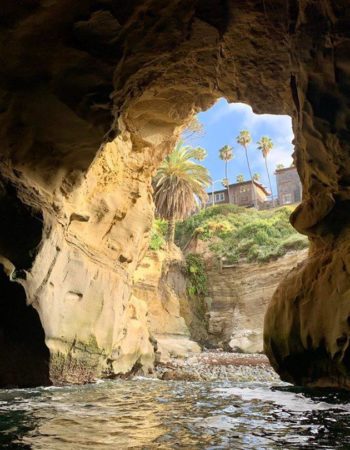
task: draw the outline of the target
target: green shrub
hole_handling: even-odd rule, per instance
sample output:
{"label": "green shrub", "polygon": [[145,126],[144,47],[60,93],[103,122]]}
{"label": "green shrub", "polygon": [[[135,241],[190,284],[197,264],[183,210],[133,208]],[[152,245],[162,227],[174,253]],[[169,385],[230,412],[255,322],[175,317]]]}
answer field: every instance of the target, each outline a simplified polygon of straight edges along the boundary
{"label": "green shrub", "polygon": [[187,291],[190,296],[203,296],[207,294],[207,278],[205,270],[204,261],[200,255],[191,253],[186,256],[186,268],[188,284]]}
{"label": "green shrub", "polygon": [[[195,232],[196,229],[206,223],[210,218],[215,218],[217,222],[222,218],[232,215],[238,211],[244,209],[234,205],[225,204],[227,205],[221,205],[210,207],[203,209],[198,213],[191,216],[185,220],[176,224],[175,239],[175,243],[181,248],[183,248],[191,238]],[[202,237],[207,239],[207,235],[203,233]]]}
{"label": "green shrub", "polygon": [[280,245],[281,248],[286,251],[295,250],[300,250],[308,247],[309,243],[307,237],[302,235],[295,234],[290,236],[283,241]]}
{"label": "green shrub", "polygon": [[289,217],[294,207],[283,207],[271,210],[259,211],[252,209],[241,208],[234,205],[222,205],[207,208],[194,215],[177,225],[176,235],[178,245],[183,246],[188,242],[191,236],[195,235],[200,239],[208,241],[209,249],[226,263],[233,264],[243,260],[251,262],[263,262],[280,257],[291,250],[303,249],[308,247],[308,239],[298,234],[289,223]]}
{"label": "green shrub", "polygon": [[151,235],[149,244],[149,248],[152,250],[157,251],[164,247],[165,243],[165,238],[167,230],[167,222],[163,220],[159,219],[155,219],[152,225]]}

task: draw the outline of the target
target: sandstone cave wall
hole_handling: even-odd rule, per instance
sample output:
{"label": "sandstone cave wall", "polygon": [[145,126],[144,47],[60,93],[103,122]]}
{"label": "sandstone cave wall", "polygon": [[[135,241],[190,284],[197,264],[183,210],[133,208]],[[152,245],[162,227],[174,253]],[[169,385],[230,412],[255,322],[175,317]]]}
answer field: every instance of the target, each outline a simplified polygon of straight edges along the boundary
{"label": "sandstone cave wall", "polygon": [[[20,200],[43,213],[43,234],[32,269],[28,267],[21,283],[27,292],[27,303],[39,312],[51,357],[51,376],[54,381],[85,381],[97,376],[126,372],[138,364],[148,367],[153,362],[153,350],[145,320],[146,313],[131,295],[132,275],[146,250],[153,213],[150,179],[160,161],[171,149],[181,129],[194,112],[207,108],[220,96],[253,104],[262,111],[267,108],[272,112],[287,112],[289,103],[288,57],[277,12],[271,11],[271,30],[267,32],[262,6],[218,2],[215,8],[205,2],[177,0],[163,4],[155,0],[134,1],[121,4],[113,0],[59,1],[34,0],[26,3],[4,2],[0,24],[2,62],[0,72],[0,136],[1,148],[0,169],[2,176],[14,186]],[[271,72],[271,64],[277,74],[267,80],[263,73]],[[253,45],[257,33],[261,34],[261,45]],[[269,60],[263,57],[266,53],[263,47],[268,47]],[[261,71],[253,68],[259,59]],[[244,79],[234,74],[245,71]],[[280,2],[279,13],[285,13]],[[9,259],[7,266],[15,263]]]}
{"label": "sandstone cave wall", "polygon": [[[349,332],[347,327],[349,278],[348,268],[350,151],[349,120],[349,4],[347,0],[330,0],[219,2],[180,0],[163,3],[156,0],[137,0],[121,3],[114,0],[35,0],[20,2],[3,0],[0,24],[0,50],[2,57],[0,72],[0,175],[13,185],[20,200],[41,213],[44,221],[42,238],[32,269],[22,267],[5,255],[0,256],[7,270],[26,271],[21,282],[27,293],[27,303],[35,307],[41,318],[51,356],[53,373],[60,379],[89,379],[94,376],[129,371],[136,364],[151,365],[153,356],[142,307],[134,304],[131,295],[132,275],[146,251],[153,211],[150,180],[159,162],[171,149],[182,128],[194,112],[208,108],[219,97],[250,103],[256,112],[283,113],[292,115],[296,147],[295,160],[303,185],[304,201],[292,217],[293,225],[312,239],[312,257],[289,276],[285,286],[278,290],[268,311],[265,329],[265,348],[274,366],[284,377],[300,383],[327,377],[331,360],[332,377],[348,379],[347,349]],[[291,367],[300,366],[298,356],[306,354],[309,361],[322,360],[314,374],[311,365],[304,374],[291,375]],[[85,357],[95,355],[90,362]]]}
{"label": "sandstone cave wall", "polygon": [[283,380],[300,385],[345,388],[350,389],[350,360],[349,353],[350,331],[348,318],[350,309],[349,226],[350,137],[349,133],[350,39],[348,31],[350,20],[350,6],[348,2],[300,2],[295,10],[295,20],[291,32],[291,57],[293,72],[291,84],[295,108],[293,126],[296,145],[296,163],[303,187],[303,201],[292,215],[291,222],[296,229],[310,237],[311,246],[309,258],[302,264],[292,270],[279,286],[267,310],[264,328],[265,350],[272,364]]}
{"label": "sandstone cave wall", "polygon": [[[200,347],[194,339],[191,324],[197,319],[186,291],[187,283],[185,272],[185,265],[183,253],[175,246],[168,250],[148,251],[135,272],[133,278],[133,293],[136,303],[144,303],[147,314],[147,322],[150,335],[155,348],[157,361],[164,362],[168,361],[170,357],[183,357],[200,351]],[[201,327],[205,328],[204,317]]]}

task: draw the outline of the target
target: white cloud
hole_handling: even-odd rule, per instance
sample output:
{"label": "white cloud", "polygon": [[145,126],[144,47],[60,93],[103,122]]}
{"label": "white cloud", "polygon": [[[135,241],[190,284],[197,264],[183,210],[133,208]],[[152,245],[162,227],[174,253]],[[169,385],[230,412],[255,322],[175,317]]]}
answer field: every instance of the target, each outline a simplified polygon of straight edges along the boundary
{"label": "white cloud", "polygon": [[288,149],[280,147],[272,150],[268,157],[268,162],[272,169],[274,170],[278,164],[282,164],[287,167],[290,166],[293,161],[290,149]]}
{"label": "white cloud", "polygon": [[[225,116],[233,113],[242,115],[241,128],[249,130],[253,138],[253,145],[255,145],[255,141],[265,134],[273,138],[274,146],[268,158],[270,167],[274,170],[277,164],[282,164],[286,166],[290,166],[292,162],[292,155],[294,148],[292,142],[294,137],[292,129],[292,121],[290,116],[284,115],[260,114],[255,114],[249,105],[241,103],[224,103],[212,120],[217,122]],[[257,169],[262,169],[259,164],[257,158],[253,158],[253,165]]]}
{"label": "white cloud", "polygon": [[245,117],[243,121],[243,126],[247,128],[253,135],[261,128],[264,127],[268,128],[270,134],[276,134],[284,136],[285,140],[290,142],[293,138],[291,119],[289,116],[283,115],[279,115],[263,114],[259,115],[254,113],[251,111],[246,113]]}
{"label": "white cloud", "polygon": [[218,122],[223,118],[228,115],[232,114],[232,112],[239,113],[245,115],[253,112],[250,106],[246,104],[240,103],[228,103],[226,102],[221,104],[217,111],[215,111],[208,124],[212,125]]}
{"label": "white cloud", "polygon": [[242,103],[234,103],[220,102],[220,107],[215,112],[209,121],[210,125],[218,122],[227,115],[233,114],[240,114],[242,127],[248,129],[253,136],[260,128],[265,127],[269,129],[270,134],[276,134],[284,136],[285,141],[290,143],[293,138],[291,119],[291,117],[286,115],[259,114],[255,114],[249,105]]}

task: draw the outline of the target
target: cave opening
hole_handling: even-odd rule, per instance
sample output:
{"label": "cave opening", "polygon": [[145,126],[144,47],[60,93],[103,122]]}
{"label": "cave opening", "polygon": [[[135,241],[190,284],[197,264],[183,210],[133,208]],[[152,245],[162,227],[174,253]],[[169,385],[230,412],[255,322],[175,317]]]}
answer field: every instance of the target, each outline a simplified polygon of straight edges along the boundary
{"label": "cave opening", "polygon": [[19,199],[17,191],[9,183],[1,182],[0,189],[0,214],[1,218],[0,227],[0,363],[0,387],[27,387],[50,384],[49,373],[49,351],[45,344],[45,336],[38,313],[32,306],[27,304],[25,288],[14,280],[24,281],[28,270],[32,265],[42,237],[42,218],[41,214],[25,204]]}
{"label": "cave opening", "polygon": [[[301,185],[293,159],[294,146],[293,141],[294,137],[291,117],[287,115],[275,114],[256,114],[250,105],[243,103],[232,103],[223,98],[219,98],[209,109],[196,115],[197,129],[193,130],[186,129],[182,136],[185,145],[190,145],[202,147],[207,151],[207,156],[202,163],[209,171],[212,179],[212,184],[208,190],[209,198],[208,205],[217,204],[232,203],[244,206],[252,206],[248,187],[233,187],[226,198],[224,182],[226,176],[229,185],[235,185],[241,182],[249,182],[251,177],[261,186],[256,186],[258,208],[262,209],[273,206],[280,206],[300,203],[302,194]],[[224,169],[224,161],[220,160],[219,152],[226,144],[232,148],[232,153],[227,165],[227,174]],[[247,158],[243,147],[236,141],[241,131],[249,132],[250,141],[247,146]],[[265,159],[258,145],[263,137],[269,138],[272,145]]]}
{"label": "cave opening", "polygon": [[45,344],[45,335],[37,311],[31,306],[26,304],[26,297],[25,292],[22,286],[15,282],[11,281],[0,266],[0,378],[0,387],[29,387],[50,384],[49,373],[49,351]]}
{"label": "cave opening", "polygon": [[[203,283],[198,289],[206,299],[203,303],[205,314],[201,320],[205,325],[203,344],[209,348],[219,348],[231,351],[258,353],[263,351],[263,318],[269,301],[279,283],[289,270],[305,257],[309,242],[307,237],[297,232],[289,222],[289,216],[302,199],[301,182],[293,158],[294,153],[292,116],[284,114],[256,114],[247,103],[230,103],[224,98],[220,98],[209,108],[195,115],[180,137],[180,145],[205,150],[203,154],[199,152],[200,159],[193,158],[193,162],[208,169],[212,181],[207,188],[208,200],[204,202],[189,216],[178,219],[175,228],[175,243],[183,252],[190,271],[200,271],[193,261],[201,261]],[[157,214],[152,236],[151,249],[156,249],[161,246],[162,230],[167,227],[161,220],[161,212],[157,211],[158,203],[155,196]],[[265,158],[260,143],[263,137],[270,139],[272,144]],[[226,146],[231,147],[231,156],[227,162],[220,157],[220,150]],[[249,141],[246,149],[238,139],[242,131],[248,131]],[[254,198],[252,194],[252,178],[256,190],[260,196],[258,205],[254,205]],[[165,166],[160,170],[172,172],[171,165]],[[223,183],[226,177],[228,186]]]}

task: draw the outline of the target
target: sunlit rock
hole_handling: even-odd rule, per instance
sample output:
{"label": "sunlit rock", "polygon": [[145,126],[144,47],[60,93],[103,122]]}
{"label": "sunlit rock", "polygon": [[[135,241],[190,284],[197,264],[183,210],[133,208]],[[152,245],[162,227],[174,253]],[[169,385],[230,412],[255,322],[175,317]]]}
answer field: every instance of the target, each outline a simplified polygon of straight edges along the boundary
{"label": "sunlit rock", "polygon": [[[1,145],[0,171],[22,202],[40,212],[42,235],[40,244],[33,238],[30,246],[24,247],[26,258],[18,260],[19,240],[8,241],[4,234],[0,237],[1,261],[6,261],[5,272],[25,287],[28,304],[38,310],[51,356],[52,380],[87,381],[96,376],[124,373],[142,365],[146,371],[153,360],[144,304],[131,297],[132,276],[146,250],[153,213],[151,177],[163,157],[170,151],[182,128],[193,113],[207,108],[219,97],[250,104],[257,113],[290,114],[293,118],[296,146],[295,161],[303,183],[304,201],[292,219],[295,226],[314,240],[312,258],[291,275],[277,292],[269,310],[265,330],[267,353],[273,362],[290,354],[309,354],[309,347],[322,348],[322,377],[333,364],[337,339],[345,380],[350,365],[343,355],[348,313],[346,306],[348,276],[341,263],[341,254],[346,260],[350,167],[348,94],[349,78],[348,1],[298,2],[275,1],[271,2],[157,2],[150,0],[128,2],[79,0],[72,2],[39,0],[28,2],[3,2],[1,14],[0,139]],[[305,296],[303,302],[311,307],[306,318],[317,317],[318,331],[310,330],[309,345],[299,327],[298,312],[290,306],[301,283]],[[287,335],[285,313],[294,325],[292,334]],[[292,370],[273,363],[282,374]],[[305,372],[297,379],[306,382],[308,376]],[[318,345],[321,334],[327,344]]]}
{"label": "sunlit rock", "polygon": [[[183,315],[186,316],[187,321],[191,321],[192,317],[190,302],[186,292],[186,285],[184,257],[181,252],[175,245],[169,250],[149,251],[140,264],[134,275],[133,294],[137,301],[144,301],[148,309],[148,320],[149,330],[155,343],[157,361],[166,362],[172,357],[184,357],[200,351],[200,346],[191,339],[191,334]],[[182,313],[184,309],[188,310],[187,314]]]}

